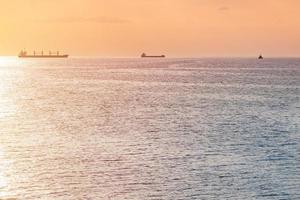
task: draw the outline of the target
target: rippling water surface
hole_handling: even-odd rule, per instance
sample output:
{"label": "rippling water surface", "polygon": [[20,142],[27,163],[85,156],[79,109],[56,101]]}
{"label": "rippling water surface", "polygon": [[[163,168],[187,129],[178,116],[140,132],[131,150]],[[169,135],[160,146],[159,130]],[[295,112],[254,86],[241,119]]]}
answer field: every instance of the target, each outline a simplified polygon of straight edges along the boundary
{"label": "rippling water surface", "polygon": [[66,200],[71,199],[206,199],[300,199],[300,59],[266,59],[261,61],[254,59],[114,59],[74,58],[58,60],[21,60],[13,58],[0,58],[0,199],[16,198],[29,200],[42,199]]}

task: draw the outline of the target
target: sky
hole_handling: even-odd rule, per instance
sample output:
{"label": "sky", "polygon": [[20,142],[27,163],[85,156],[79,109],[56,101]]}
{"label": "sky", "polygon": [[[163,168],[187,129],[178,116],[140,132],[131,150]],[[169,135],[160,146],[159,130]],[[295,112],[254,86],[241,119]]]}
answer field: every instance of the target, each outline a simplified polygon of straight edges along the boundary
{"label": "sky", "polygon": [[174,57],[256,56],[261,53],[268,56],[300,56],[300,0],[294,0],[108,0],[0,0],[0,55],[17,55],[22,48],[30,52],[34,50],[54,51],[59,50],[63,52],[78,56],[123,57],[133,57],[138,56],[143,52],[150,54],[164,54]]}

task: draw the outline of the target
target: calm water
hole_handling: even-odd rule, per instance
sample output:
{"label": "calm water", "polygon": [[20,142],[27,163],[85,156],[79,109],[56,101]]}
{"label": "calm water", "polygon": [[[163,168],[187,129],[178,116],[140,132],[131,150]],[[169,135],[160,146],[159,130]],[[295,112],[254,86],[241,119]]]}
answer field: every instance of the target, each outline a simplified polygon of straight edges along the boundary
{"label": "calm water", "polygon": [[153,199],[238,199],[300,199],[300,59],[267,59],[260,61],[253,59],[102,59],[74,58],[59,60],[21,60],[13,58],[0,58],[0,199],[12,198],[29,200],[44,199],[66,200],[73,199],[128,199],[132,200]]}

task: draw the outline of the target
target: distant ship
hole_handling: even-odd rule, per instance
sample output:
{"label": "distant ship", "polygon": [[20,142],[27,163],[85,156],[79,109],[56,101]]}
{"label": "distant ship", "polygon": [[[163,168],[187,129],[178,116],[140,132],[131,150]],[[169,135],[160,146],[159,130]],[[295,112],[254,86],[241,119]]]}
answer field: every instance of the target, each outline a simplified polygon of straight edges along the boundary
{"label": "distant ship", "polygon": [[259,55],[258,59],[264,59],[262,55]]}
{"label": "distant ship", "polygon": [[40,54],[39,54],[34,51],[33,54],[27,54],[27,51],[23,51],[23,50],[19,53],[18,57],[21,58],[68,58],[69,55],[66,54],[60,55],[59,51],[55,52],[54,54],[50,51],[49,50],[49,54],[44,54],[44,53],[42,50]]}
{"label": "distant ship", "polygon": [[141,58],[165,58],[166,56],[165,55],[151,56],[146,55],[146,53],[143,53],[141,56]]}

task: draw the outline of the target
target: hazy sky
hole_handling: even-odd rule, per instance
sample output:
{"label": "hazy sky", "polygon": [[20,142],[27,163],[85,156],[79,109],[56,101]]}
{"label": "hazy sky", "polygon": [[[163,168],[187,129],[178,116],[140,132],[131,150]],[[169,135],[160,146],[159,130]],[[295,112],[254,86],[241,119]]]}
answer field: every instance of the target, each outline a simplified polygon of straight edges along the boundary
{"label": "hazy sky", "polygon": [[0,55],[15,55],[23,48],[30,50],[60,50],[72,55],[111,56],[136,56],[144,52],[155,54],[164,54],[172,56],[256,56],[260,53],[271,56],[300,56],[300,0],[0,0]]}

